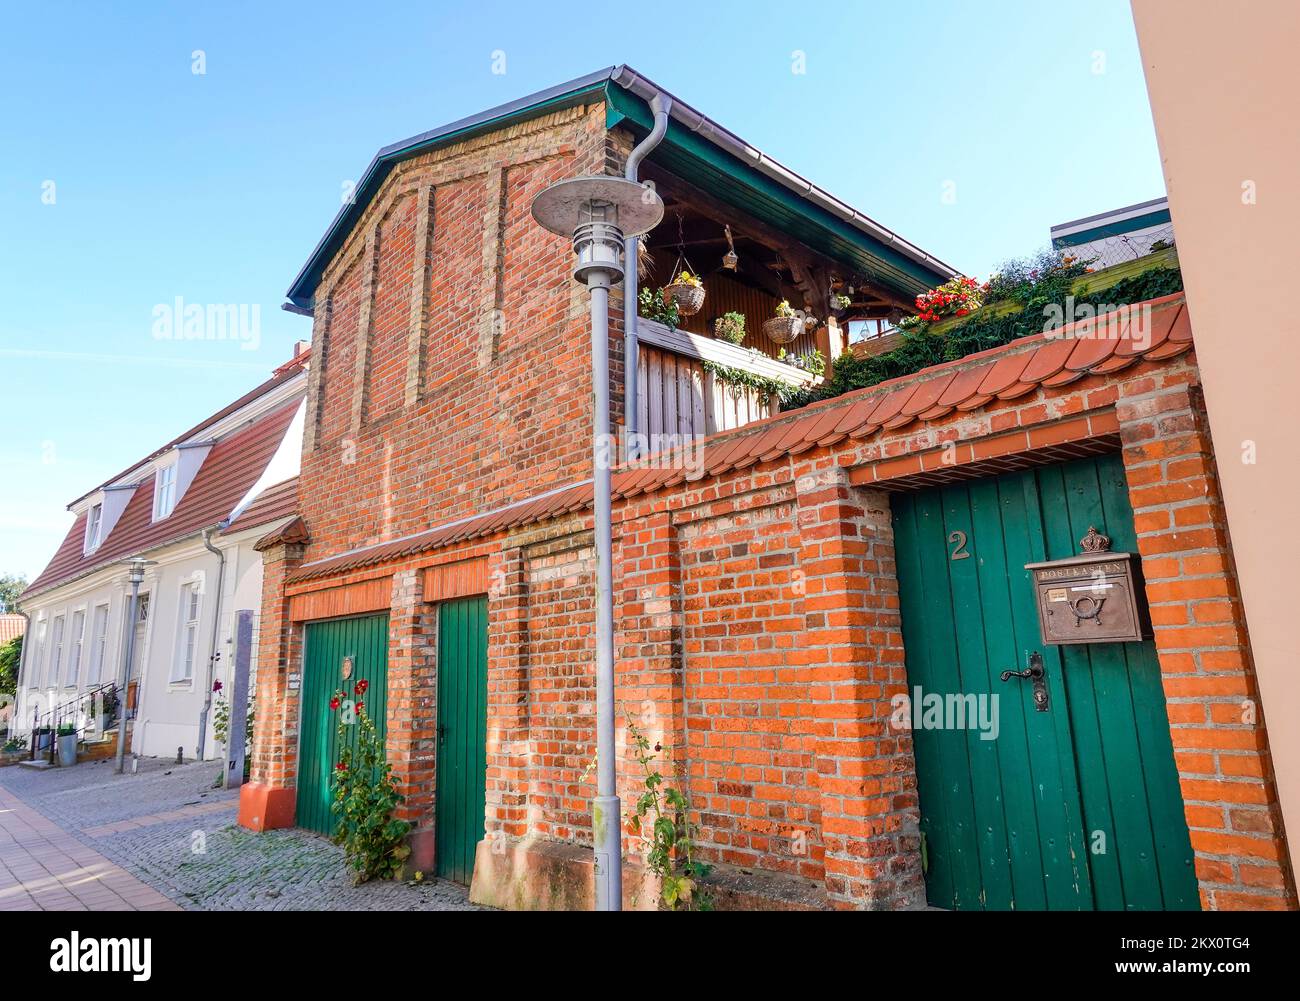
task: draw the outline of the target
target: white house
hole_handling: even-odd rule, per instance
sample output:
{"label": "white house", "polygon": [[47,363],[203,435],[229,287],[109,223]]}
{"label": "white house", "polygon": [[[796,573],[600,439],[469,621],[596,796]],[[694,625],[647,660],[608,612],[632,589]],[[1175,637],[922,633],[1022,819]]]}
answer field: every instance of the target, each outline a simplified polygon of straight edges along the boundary
{"label": "white house", "polygon": [[[70,712],[89,738],[96,736],[97,714],[89,711],[95,695],[110,685],[128,711],[132,753],[151,756],[197,756],[200,717],[206,718],[203,757],[220,757],[223,750],[212,735],[216,689],[229,693],[236,612],[241,609],[261,610],[262,561],[253,546],[259,538],[284,526],[295,515],[309,353],[301,344],[293,359],[276,369],[270,380],[69,505],[76,519],[58,552],[20,598],[30,626],[23,654],[12,730],[21,735]],[[129,621],[131,592],[124,563],[135,556],[150,560],[133,623]],[[130,687],[121,689],[128,630],[135,634]]]}

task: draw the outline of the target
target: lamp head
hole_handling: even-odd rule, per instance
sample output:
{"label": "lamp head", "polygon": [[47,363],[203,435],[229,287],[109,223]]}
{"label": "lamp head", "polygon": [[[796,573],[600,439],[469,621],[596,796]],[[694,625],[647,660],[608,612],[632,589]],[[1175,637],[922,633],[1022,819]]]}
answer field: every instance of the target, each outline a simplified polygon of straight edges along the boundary
{"label": "lamp head", "polygon": [[578,258],[574,276],[585,285],[595,273],[604,273],[612,282],[623,276],[623,242],[625,238],[639,236],[654,228],[662,218],[664,209],[662,200],[650,185],[611,176],[586,176],[558,182],[543,190],[535,199],[532,206],[533,218],[544,228],[553,233],[572,237],[575,254]]}

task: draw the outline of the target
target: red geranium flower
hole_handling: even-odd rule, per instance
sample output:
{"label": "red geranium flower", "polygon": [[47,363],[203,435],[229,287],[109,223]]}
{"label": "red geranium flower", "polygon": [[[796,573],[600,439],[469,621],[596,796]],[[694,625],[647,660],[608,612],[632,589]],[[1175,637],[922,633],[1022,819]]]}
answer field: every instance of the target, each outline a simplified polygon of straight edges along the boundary
{"label": "red geranium flower", "polygon": [[344,762],[340,762],[336,764],[336,771],[343,772],[347,771],[347,766]]}
{"label": "red geranium flower", "polygon": [[329,706],[331,710],[336,710],[340,707],[340,702],[339,697],[335,696],[330,699]]}
{"label": "red geranium flower", "polygon": [[359,700],[355,703],[355,708],[358,713],[364,710],[364,702]]}
{"label": "red geranium flower", "polygon": [[364,694],[368,688],[368,680],[362,679],[355,684],[355,693],[359,696]]}

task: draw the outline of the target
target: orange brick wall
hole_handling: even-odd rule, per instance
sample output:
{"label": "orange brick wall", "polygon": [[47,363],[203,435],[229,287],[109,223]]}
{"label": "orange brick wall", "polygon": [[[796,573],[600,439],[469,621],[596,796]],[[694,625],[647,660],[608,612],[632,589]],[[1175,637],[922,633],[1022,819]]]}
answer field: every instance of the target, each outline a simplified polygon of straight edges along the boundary
{"label": "orange brick wall", "polygon": [[[1018,461],[1066,459],[1088,448],[1123,448],[1204,907],[1221,909],[1295,906],[1264,730],[1192,356],[1042,390],[904,429],[819,447],[616,503],[615,578],[619,706],[664,747],[691,796],[703,857],[817,889],[824,906],[888,909],[922,904],[916,781],[909,737],[889,729],[890,697],[906,688],[888,492],[956,468],[992,471]],[[590,475],[587,295],[572,282],[568,241],[545,234],[527,216],[532,197],[553,180],[619,167],[628,137],[604,131],[603,107],[574,108],[412,159],[396,168],[324,275],[316,299],[311,385],[300,494],[311,543],[267,549],[253,784],[284,790],[295,785],[300,627],[293,623],[288,599],[359,582],[390,595],[389,747],[419,868],[431,864],[436,768],[436,607],[424,592],[427,565],[484,559],[490,609],[486,837],[494,847],[540,839],[588,845],[594,780],[593,569],[590,517],[574,514],[348,574],[285,585],[294,567],[539,494]],[[642,790],[620,726],[620,790],[626,809]],[[617,310],[611,324],[612,377],[622,370]],[[634,862],[641,844],[628,832],[624,845]]]}
{"label": "orange brick wall", "polygon": [[[306,561],[420,531],[431,524],[500,505],[582,477],[589,462],[590,346],[586,295],[571,279],[572,253],[567,240],[547,234],[530,217],[531,200],[546,186],[564,178],[603,171],[610,156],[602,104],[562,111],[408,160],[394,170],[330,265],[316,292],[309,412],[300,484],[301,512],[311,534]],[[621,350],[621,333],[616,322],[610,349]]]}
{"label": "orange brick wall", "polygon": [[[1097,376],[908,431],[820,448],[615,503],[615,572],[618,703],[671,753],[671,766],[690,791],[704,857],[816,886],[827,906],[869,908],[911,907],[925,900],[917,840],[917,790],[909,736],[889,728],[890,699],[906,685],[887,491],[944,468],[1013,463],[1029,455],[1064,459],[1086,447],[1124,450],[1204,907],[1218,909],[1294,906],[1261,710],[1257,702],[1209,445],[1197,394],[1195,361],[1190,356],[1162,365],[1143,363],[1109,380]],[[389,719],[394,756],[408,795],[406,814],[427,832],[434,811],[427,726],[436,719],[433,604],[421,603],[414,569],[484,556],[488,559],[489,653],[488,844],[511,844],[540,838],[589,845],[594,745],[592,557],[589,515],[576,513],[358,573],[355,577],[394,575],[393,681],[404,716]],[[627,809],[641,789],[620,725],[620,791]],[[293,584],[294,593],[339,585],[339,578]],[[258,774],[292,775],[291,762],[276,770],[257,762]],[[641,845],[629,830],[624,845],[635,863]],[[267,574],[269,601],[279,583],[273,569]]]}
{"label": "orange brick wall", "polygon": [[1197,386],[1165,382],[1153,376],[1132,384],[1117,409],[1122,426],[1123,451],[1171,723],[1171,730],[1204,907],[1218,909],[1280,909],[1294,902],[1288,889],[1281,819],[1273,783],[1266,727],[1256,685],[1227,533],[1227,524],[1202,401]]}

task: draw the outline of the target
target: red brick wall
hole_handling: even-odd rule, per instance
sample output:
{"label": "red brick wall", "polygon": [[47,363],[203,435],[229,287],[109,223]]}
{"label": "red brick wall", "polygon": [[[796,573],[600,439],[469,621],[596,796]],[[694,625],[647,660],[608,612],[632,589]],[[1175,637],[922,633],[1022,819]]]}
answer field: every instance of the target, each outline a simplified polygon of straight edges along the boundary
{"label": "red brick wall", "polygon": [[529,216],[533,196],[555,180],[604,170],[608,153],[602,105],[563,111],[416,158],[396,167],[324,274],[316,295],[309,415],[301,478],[302,514],[311,534],[307,561],[416,532],[438,522],[487,509],[584,477],[589,463],[590,357],[586,294],[571,281],[572,252],[567,240],[547,234]]}
{"label": "red brick wall", "polygon": [[[619,706],[672,754],[668,766],[690,789],[703,856],[816,888],[827,906],[879,908],[912,907],[924,900],[917,839],[917,793],[909,736],[889,728],[890,699],[906,685],[887,491],[922,472],[1041,456],[1065,459],[1087,447],[1123,447],[1204,907],[1220,909],[1294,906],[1261,712],[1258,706],[1208,439],[1204,433],[1191,356],[1165,364],[1143,363],[1108,380],[1099,376],[939,422],[788,456],[615,504],[615,565]],[[487,844],[501,849],[539,839],[588,844],[594,733],[592,565],[589,516],[581,512],[362,572],[365,577],[482,555],[489,559],[489,730]],[[626,810],[642,789],[620,725],[620,791]],[[433,807],[426,783],[412,781],[409,815],[427,828]],[[290,586],[296,592],[338,585],[327,578]],[[398,678],[412,655],[393,647]],[[624,845],[635,862],[641,845],[629,830]],[[426,645],[422,670],[436,672]],[[412,758],[409,775],[426,766]]]}
{"label": "red brick wall", "polygon": [[[796,505],[787,497],[770,497],[741,512],[702,517],[679,526],[674,542],[680,560],[682,656],[685,747],[677,747],[680,766],[689,778],[689,789],[700,815],[698,836],[706,859],[750,867],[755,866],[820,878],[819,818],[812,706],[807,696],[815,680],[801,636],[804,626],[804,600],[799,586],[800,536]],[[807,850],[790,851],[792,831],[804,831]]]}
{"label": "red brick wall", "polygon": [[1117,408],[1122,427],[1124,456],[1157,647],[1159,651],[1174,746],[1204,907],[1218,909],[1280,909],[1294,903],[1287,885],[1287,865],[1263,711],[1259,699],[1227,533],[1227,525],[1203,404],[1197,387],[1152,376],[1129,385]]}

